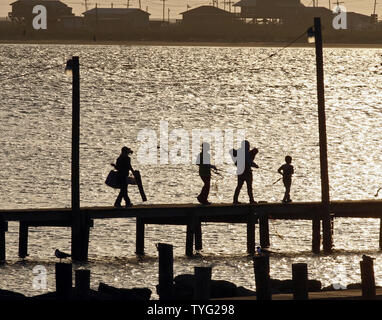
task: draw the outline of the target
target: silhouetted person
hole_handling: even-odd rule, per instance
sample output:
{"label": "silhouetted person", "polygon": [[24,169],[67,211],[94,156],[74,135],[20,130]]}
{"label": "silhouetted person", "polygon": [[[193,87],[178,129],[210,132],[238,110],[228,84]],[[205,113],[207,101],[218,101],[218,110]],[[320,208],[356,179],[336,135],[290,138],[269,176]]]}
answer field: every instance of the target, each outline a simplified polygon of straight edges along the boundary
{"label": "silhouetted person", "polygon": [[282,202],[287,203],[292,201],[290,198],[290,192],[292,180],[292,176],[294,173],[294,169],[292,165],[291,164],[292,160],[292,156],[287,156],[286,155],[285,160],[286,163],[281,166],[278,170],[278,174],[279,172],[283,177],[283,181],[285,188],[285,193]]}
{"label": "silhouetted person", "polygon": [[123,198],[126,203],[126,207],[133,206],[128,196],[127,191],[127,178],[129,175],[129,171],[133,172],[133,169],[131,165],[131,160],[129,156],[133,151],[127,147],[123,147],[121,150],[121,154],[117,159],[115,167],[118,172],[118,183],[121,188],[118,196],[114,204],[115,207],[121,207],[121,202]]}
{"label": "silhouetted person", "polygon": [[234,204],[239,204],[238,198],[242,187],[245,181],[247,185],[247,190],[250,202],[252,204],[256,203],[253,196],[253,191],[252,186],[253,178],[252,167],[259,168],[257,164],[253,161],[255,157],[258,152],[257,148],[250,150],[250,143],[246,140],[241,143],[241,148],[237,150],[232,150],[232,156],[238,157],[235,163],[237,167],[237,186],[235,190],[233,201]]}
{"label": "silhouetted person", "polygon": [[209,190],[210,192],[211,173],[211,169],[215,169],[216,171],[216,166],[212,165],[211,164],[209,150],[210,152],[210,145],[207,143],[203,143],[202,146],[202,150],[200,154],[198,155],[196,163],[199,167],[199,175],[201,178],[204,184],[200,193],[197,198],[198,202],[204,205],[208,205],[211,204],[208,200]]}

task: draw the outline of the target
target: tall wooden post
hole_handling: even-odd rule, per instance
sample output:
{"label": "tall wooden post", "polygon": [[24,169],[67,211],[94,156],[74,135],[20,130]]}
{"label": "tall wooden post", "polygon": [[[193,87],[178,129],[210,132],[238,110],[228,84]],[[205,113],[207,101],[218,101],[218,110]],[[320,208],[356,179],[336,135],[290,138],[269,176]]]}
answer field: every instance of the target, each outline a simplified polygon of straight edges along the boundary
{"label": "tall wooden post", "polygon": [[330,252],[332,249],[332,236],[330,216],[330,206],[329,183],[327,149],[326,121],[325,108],[324,81],[323,56],[323,51],[321,27],[321,21],[319,17],[315,17],[314,20],[315,44],[316,52],[317,86],[318,108],[319,130],[320,160],[321,182],[322,211],[323,217],[322,221],[323,235],[323,247],[325,252]]}
{"label": "tall wooden post", "polygon": [[79,168],[80,154],[79,150],[80,134],[80,76],[79,57],[72,57],[71,62],[73,80],[72,85],[72,152],[71,175],[71,194],[72,216],[73,221],[72,228],[72,244],[71,248],[73,261],[87,261],[87,253],[89,226],[88,219],[80,213],[80,172]]}

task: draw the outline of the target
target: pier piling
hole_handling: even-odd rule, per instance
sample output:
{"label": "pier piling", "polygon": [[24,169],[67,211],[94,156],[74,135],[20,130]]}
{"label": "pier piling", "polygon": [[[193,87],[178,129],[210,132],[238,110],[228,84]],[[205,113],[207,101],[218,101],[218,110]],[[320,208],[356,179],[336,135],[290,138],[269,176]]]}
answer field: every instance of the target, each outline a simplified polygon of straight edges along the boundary
{"label": "pier piling", "polygon": [[28,257],[28,230],[29,228],[27,223],[25,222],[20,221],[19,228],[19,253],[18,253],[20,258],[25,258],[27,255]]}
{"label": "pier piling", "polygon": [[193,249],[195,230],[195,218],[191,215],[190,214],[187,220],[186,239],[186,256],[191,257],[193,256]]}
{"label": "pier piling", "polygon": [[256,287],[256,300],[271,300],[270,276],[269,255],[261,255],[259,256],[254,256],[253,260],[254,262],[254,268]]}
{"label": "pier piling", "polygon": [[77,292],[81,297],[86,298],[89,296],[90,290],[90,270],[84,270],[76,270],[75,273],[75,287],[77,291]]}
{"label": "pier piling", "polygon": [[140,256],[144,255],[144,244],[145,230],[145,226],[144,222],[142,218],[136,218],[136,251],[135,253]]}
{"label": "pier piling", "polygon": [[367,256],[363,256],[362,259],[363,259],[360,263],[361,274],[362,290],[362,298],[365,299],[374,299],[376,296],[376,289],[374,273],[373,264],[373,259]]}
{"label": "pier piling", "polygon": [[210,267],[195,267],[194,270],[194,299],[197,300],[208,300],[210,299],[211,291],[211,280],[212,268]]}
{"label": "pier piling", "polygon": [[269,247],[270,246],[269,229],[269,219],[267,214],[261,214],[259,219],[260,239],[260,246],[263,248]]}
{"label": "pier piling", "polygon": [[198,220],[197,219],[195,226],[195,251],[202,250],[202,233],[201,222]]}
{"label": "pier piling", "polygon": [[293,292],[293,296],[294,300],[307,300],[308,298],[308,271],[307,264],[305,263],[294,263],[296,264],[292,264],[292,270]]}
{"label": "pier piling", "polygon": [[56,288],[56,290],[57,298],[64,299],[69,298],[71,294],[72,288],[72,264],[68,263],[56,263],[55,266]]}
{"label": "pier piling", "polygon": [[158,243],[157,247],[159,254],[159,277],[158,294],[160,300],[168,300],[172,299],[173,295],[173,246],[168,244]]}
{"label": "pier piling", "polygon": [[255,215],[254,213],[250,213],[248,214],[247,231],[247,251],[248,255],[253,256],[255,253],[256,242],[255,241]]}
{"label": "pier piling", "polygon": [[382,250],[382,218],[380,218],[380,222],[379,237],[379,249]]}
{"label": "pier piling", "polygon": [[1,264],[5,263],[6,259],[6,244],[5,233],[7,230],[7,223],[1,216],[0,218],[0,264]]}
{"label": "pier piling", "polygon": [[316,254],[318,254],[320,253],[321,245],[321,233],[320,235],[321,229],[321,221],[319,217],[318,216],[314,216],[312,220],[312,252]]}

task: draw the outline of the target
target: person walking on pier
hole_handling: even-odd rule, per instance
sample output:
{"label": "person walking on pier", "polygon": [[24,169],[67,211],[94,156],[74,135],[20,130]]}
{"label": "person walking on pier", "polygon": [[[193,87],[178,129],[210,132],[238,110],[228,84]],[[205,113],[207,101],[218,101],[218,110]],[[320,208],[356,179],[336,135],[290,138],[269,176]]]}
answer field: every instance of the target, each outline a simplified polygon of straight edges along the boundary
{"label": "person walking on pier", "polygon": [[120,186],[120,191],[114,204],[114,207],[121,207],[121,202],[123,198],[126,203],[126,207],[133,206],[128,196],[127,183],[127,179],[129,175],[129,171],[133,172],[134,171],[131,165],[131,160],[128,154],[132,154],[134,152],[129,148],[125,146],[121,149],[121,153],[116,162],[115,167],[118,173],[118,183],[121,187]]}
{"label": "person walking on pier", "polygon": [[199,175],[202,180],[204,184],[200,193],[197,197],[197,199],[201,204],[206,205],[212,204],[208,200],[209,193],[210,189],[211,177],[211,169],[217,170],[216,166],[211,164],[209,150],[210,152],[210,147],[209,143],[204,142],[202,145],[202,149],[201,153],[197,157],[196,163],[199,167]]}
{"label": "person walking on pier", "polygon": [[285,192],[284,197],[282,201],[284,203],[288,203],[292,201],[290,198],[290,192],[292,180],[292,176],[294,173],[294,168],[291,164],[292,160],[292,156],[286,156],[285,159],[285,164],[284,164],[278,169],[278,173],[280,173],[283,177],[283,181],[285,189]]}
{"label": "person walking on pier", "polygon": [[237,204],[241,203],[238,200],[240,192],[245,181],[247,185],[247,190],[249,198],[251,204],[255,204],[256,202],[254,199],[252,186],[253,178],[252,167],[259,168],[259,167],[254,161],[255,156],[259,152],[257,148],[250,149],[250,143],[246,140],[241,143],[241,148],[237,150],[233,149],[231,151],[231,156],[234,160],[237,167],[237,184],[234,195],[233,200],[233,204]]}

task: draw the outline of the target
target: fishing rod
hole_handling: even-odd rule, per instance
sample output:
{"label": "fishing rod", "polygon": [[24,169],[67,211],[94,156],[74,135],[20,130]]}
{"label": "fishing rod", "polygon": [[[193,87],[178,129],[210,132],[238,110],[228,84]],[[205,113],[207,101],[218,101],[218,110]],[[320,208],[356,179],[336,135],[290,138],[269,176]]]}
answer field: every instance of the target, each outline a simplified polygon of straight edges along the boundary
{"label": "fishing rod", "polygon": [[382,190],[382,188],[379,188],[374,196],[377,197],[379,193],[380,190]]}

